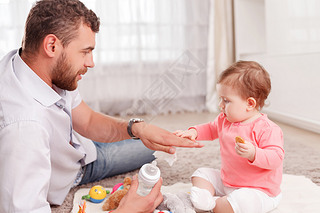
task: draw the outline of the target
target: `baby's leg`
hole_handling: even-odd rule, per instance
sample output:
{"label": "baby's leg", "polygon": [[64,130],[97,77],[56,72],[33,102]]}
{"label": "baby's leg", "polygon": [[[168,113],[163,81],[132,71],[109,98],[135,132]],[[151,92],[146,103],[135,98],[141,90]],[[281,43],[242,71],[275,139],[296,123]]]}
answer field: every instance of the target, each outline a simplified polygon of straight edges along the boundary
{"label": "baby's leg", "polygon": [[233,209],[231,205],[227,199],[227,196],[225,196],[218,198],[216,201],[216,205],[214,209],[214,212],[217,213],[234,213]]}
{"label": "baby's leg", "polygon": [[[270,197],[265,193],[259,190],[251,188],[242,188],[235,190],[227,195],[227,200],[234,211],[234,212],[239,213],[237,212],[243,213],[241,212],[248,213],[264,213],[269,212],[274,209],[278,206],[282,196],[281,194],[275,197]],[[220,207],[220,204],[218,200],[216,207],[216,208]],[[215,212],[226,212],[224,211],[216,211],[216,209],[215,208]]]}
{"label": "baby's leg", "polygon": [[[192,177],[192,183],[194,187],[192,187],[191,194],[191,200],[194,206],[198,209],[207,211],[212,210],[216,213],[234,213],[233,209],[228,200],[227,201],[227,196],[219,197],[212,197],[216,195],[216,193],[215,189],[211,183],[203,178],[197,177]],[[200,188],[201,189],[206,190],[211,193],[211,194],[203,192],[203,197],[197,199],[193,198],[193,189],[195,186]],[[196,200],[200,200],[200,202],[194,201]],[[219,191],[218,194],[220,194]]]}
{"label": "baby's leg", "polygon": [[193,176],[191,180],[192,180],[192,184],[194,187],[198,187],[199,188],[208,190],[213,197],[215,194],[215,190],[213,186],[210,182],[205,179],[201,177],[197,177]]}
{"label": "baby's leg", "polygon": [[[233,209],[228,200],[227,201],[227,196],[219,197],[213,197],[214,193],[212,194],[208,192],[212,192],[210,189],[211,187],[208,186],[204,179],[200,180],[201,179],[197,177],[192,179],[193,181],[191,182],[195,182],[200,185],[198,186],[205,187],[209,187],[207,188],[200,188],[198,189],[192,186],[190,198],[195,208],[199,209],[200,210],[208,211],[212,210],[216,213],[234,213]],[[214,192],[214,188],[212,186]]]}
{"label": "baby's leg", "polygon": [[215,188],[213,184],[212,182],[211,184],[212,177],[210,176],[214,176],[216,175],[220,176],[220,172],[216,170],[205,168],[199,168],[192,176],[192,182],[193,186],[191,189],[190,199],[195,208],[199,210],[209,211],[213,210],[216,204],[216,199],[219,197],[214,197],[215,193]]}

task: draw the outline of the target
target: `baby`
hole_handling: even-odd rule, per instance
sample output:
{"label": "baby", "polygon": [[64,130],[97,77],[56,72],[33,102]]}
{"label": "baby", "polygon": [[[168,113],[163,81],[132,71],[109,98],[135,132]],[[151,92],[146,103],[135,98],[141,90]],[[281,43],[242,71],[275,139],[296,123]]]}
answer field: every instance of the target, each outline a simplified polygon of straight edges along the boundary
{"label": "baby", "polygon": [[[271,81],[268,73],[262,66],[255,62],[251,61],[240,61],[235,63],[227,69],[221,73],[217,82],[217,89],[220,99],[219,105],[221,112],[214,121],[204,124],[194,126],[185,131],[179,130],[175,132],[176,135],[194,140],[212,140],[219,139],[221,159],[221,170],[210,168],[200,168],[195,171],[192,176],[192,185],[190,198],[194,207],[199,210],[219,212],[260,213],[269,212],[277,207],[282,197],[280,187],[282,176],[284,154],[283,143],[283,133],[279,126],[268,119],[267,115],[260,112],[271,90]],[[238,142],[234,139],[239,136],[244,139],[244,143]]]}

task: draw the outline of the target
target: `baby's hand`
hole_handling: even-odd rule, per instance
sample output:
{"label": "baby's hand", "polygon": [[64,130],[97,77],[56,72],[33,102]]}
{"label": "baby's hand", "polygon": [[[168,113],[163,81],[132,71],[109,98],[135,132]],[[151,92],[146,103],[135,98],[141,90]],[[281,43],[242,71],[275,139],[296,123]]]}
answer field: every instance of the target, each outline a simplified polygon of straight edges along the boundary
{"label": "baby's hand", "polygon": [[196,137],[197,137],[197,133],[196,129],[191,129],[187,130],[177,130],[173,133],[176,135],[180,137],[187,138],[191,140],[195,141]]}
{"label": "baby's hand", "polygon": [[254,145],[252,143],[245,141],[244,142],[244,143],[236,141],[235,149],[237,154],[242,157],[246,158],[251,162],[253,162],[255,159],[255,155],[256,151]]}

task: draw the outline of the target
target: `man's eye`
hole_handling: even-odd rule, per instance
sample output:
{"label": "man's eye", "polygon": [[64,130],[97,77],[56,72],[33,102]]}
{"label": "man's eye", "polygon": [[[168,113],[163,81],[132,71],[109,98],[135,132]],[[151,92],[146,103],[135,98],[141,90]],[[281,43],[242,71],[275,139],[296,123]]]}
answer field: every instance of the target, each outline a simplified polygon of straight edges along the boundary
{"label": "man's eye", "polygon": [[226,99],[223,99],[223,100],[225,103],[229,103],[230,101]]}
{"label": "man's eye", "polygon": [[85,51],[82,51],[83,55],[91,54],[89,53],[92,51],[89,50]]}

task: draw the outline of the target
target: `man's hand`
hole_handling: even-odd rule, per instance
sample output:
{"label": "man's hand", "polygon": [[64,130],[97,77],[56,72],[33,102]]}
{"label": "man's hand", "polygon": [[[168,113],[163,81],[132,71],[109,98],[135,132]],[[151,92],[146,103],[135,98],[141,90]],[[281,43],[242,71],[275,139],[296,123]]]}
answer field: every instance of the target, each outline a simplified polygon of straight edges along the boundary
{"label": "man's hand", "polygon": [[256,151],[254,145],[252,143],[245,141],[245,143],[242,143],[236,142],[235,149],[237,154],[242,157],[246,158],[251,162],[253,162],[255,159],[255,155]]}
{"label": "man's hand", "polygon": [[133,134],[141,139],[145,146],[152,150],[163,151],[172,154],[176,153],[175,152],[175,148],[173,147],[193,147],[200,148],[204,146],[204,145],[191,139],[187,138],[180,137],[168,131],[154,125],[145,123],[146,122],[140,122],[142,123],[137,123],[133,125],[132,130]]}
{"label": "man's hand", "polygon": [[129,190],[127,194],[125,196],[121,201],[118,208],[115,210],[111,212],[116,213],[126,213],[130,212],[137,213],[152,213],[159,204],[163,201],[163,197],[160,191],[162,183],[162,178],[159,180],[152,190],[148,195],[144,197],[137,194],[136,192],[138,187],[138,183],[137,176],[134,176]]}

